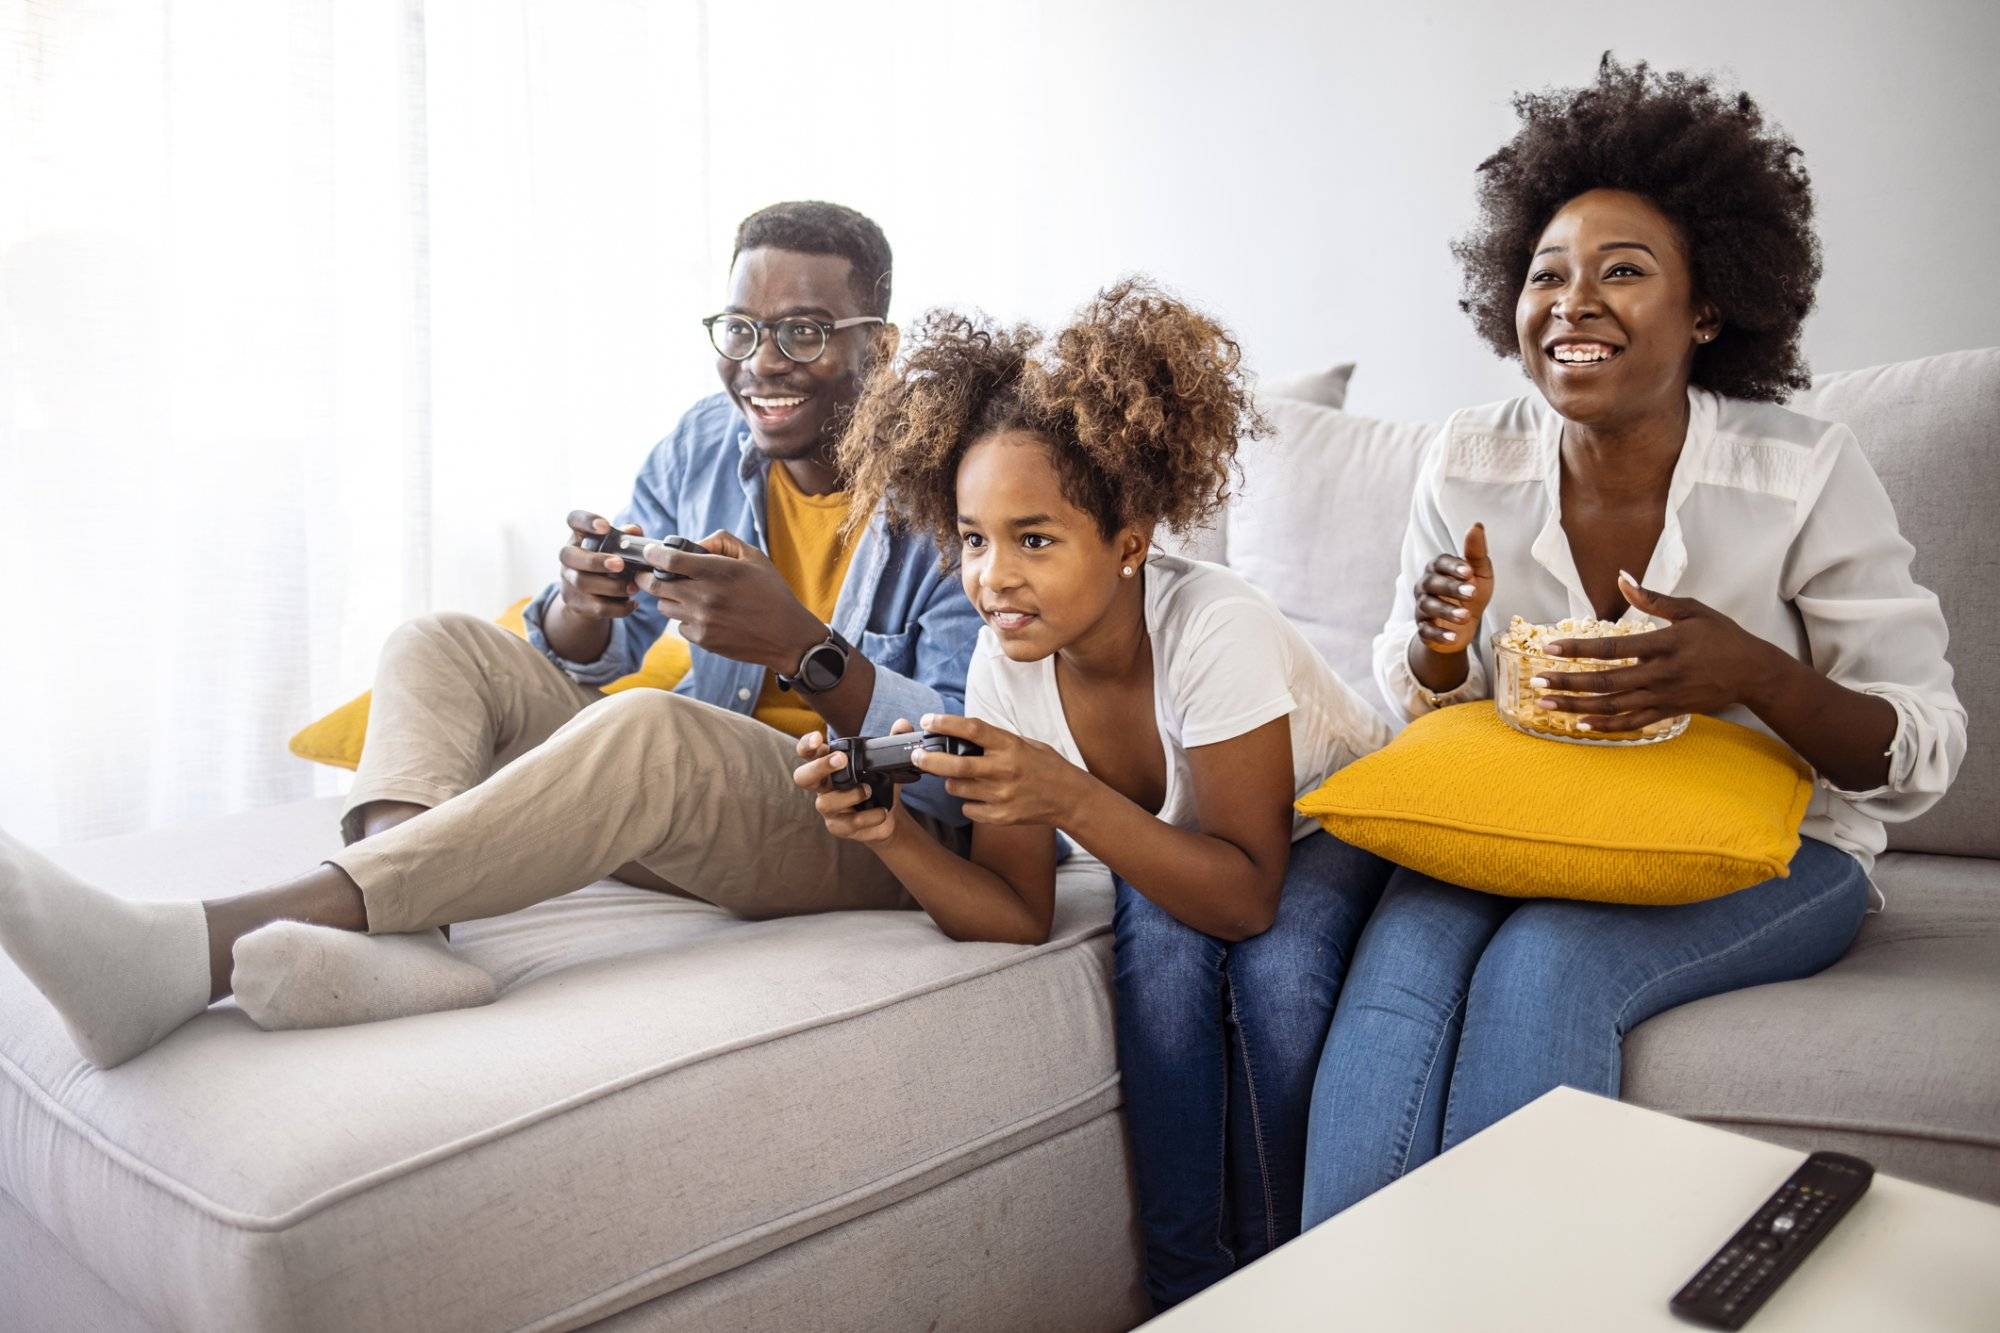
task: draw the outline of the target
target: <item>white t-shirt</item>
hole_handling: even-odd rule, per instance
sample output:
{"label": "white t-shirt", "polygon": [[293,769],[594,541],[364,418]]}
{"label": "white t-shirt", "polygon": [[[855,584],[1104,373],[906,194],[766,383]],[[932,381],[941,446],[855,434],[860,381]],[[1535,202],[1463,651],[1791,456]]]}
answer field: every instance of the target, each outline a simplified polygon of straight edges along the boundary
{"label": "white t-shirt", "polygon": [[[1187,749],[1233,739],[1289,714],[1296,796],[1312,791],[1334,770],[1386,744],[1392,732],[1367,703],[1339,678],[1268,597],[1226,567],[1155,553],[1144,566],[1145,617],[1154,660],[1155,715],[1166,756],[1166,789],[1158,818],[1179,828],[1197,828]],[[1051,746],[1080,768],[1085,764],[1064,715],[1055,675],[1056,655],[1021,664],[1006,657],[992,628],[981,631],[967,676],[966,714]],[[1294,841],[1319,827],[1306,816],[1294,816]]]}

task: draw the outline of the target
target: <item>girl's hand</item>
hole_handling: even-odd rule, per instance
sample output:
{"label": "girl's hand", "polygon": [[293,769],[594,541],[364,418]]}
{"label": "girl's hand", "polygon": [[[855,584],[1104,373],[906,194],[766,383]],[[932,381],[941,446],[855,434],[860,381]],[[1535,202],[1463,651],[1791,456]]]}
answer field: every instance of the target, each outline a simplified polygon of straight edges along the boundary
{"label": "girl's hand", "polygon": [[[811,732],[799,739],[795,751],[805,762],[795,769],[794,783],[802,789],[815,793],[815,807],[833,836],[879,847],[893,838],[898,826],[896,817],[899,800],[892,784],[889,809],[854,809],[868,794],[871,783],[843,790],[834,788],[831,773],[847,765],[847,755],[829,749],[821,733]],[[891,729],[891,734],[905,733],[914,729],[907,719],[898,719]]]}
{"label": "girl's hand", "polygon": [[1451,655],[1466,651],[1494,594],[1494,577],[1482,523],[1476,523],[1466,534],[1463,556],[1452,553],[1439,554],[1427,567],[1413,590],[1416,601],[1416,631],[1419,641],[1434,654]]}
{"label": "girl's hand", "polygon": [[1595,660],[1637,658],[1635,664],[1598,671],[1545,672],[1531,680],[1536,687],[1588,693],[1538,700],[1540,707],[1583,714],[1590,731],[1628,732],[1683,713],[1715,713],[1740,703],[1757,710],[1762,692],[1793,660],[1774,645],[1750,633],[1727,616],[1691,598],[1672,597],[1642,589],[1630,575],[1620,571],[1620,586],[1630,604],[1646,614],[1671,622],[1664,629],[1627,636],[1562,640],[1547,646],[1550,656]]}
{"label": "girl's hand", "polygon": [[1052,747],[978,720],[955,715],[931,714],[921,720],[926,730],[971,741],[982,747],[983,755],[963,756],[919,751],[911,761],[928,774],[943,776],[948,793],[965,801],[964,814],[976,823],[1001,826],[1035,825],[1058,826],[1074,812],[1091,778]]}

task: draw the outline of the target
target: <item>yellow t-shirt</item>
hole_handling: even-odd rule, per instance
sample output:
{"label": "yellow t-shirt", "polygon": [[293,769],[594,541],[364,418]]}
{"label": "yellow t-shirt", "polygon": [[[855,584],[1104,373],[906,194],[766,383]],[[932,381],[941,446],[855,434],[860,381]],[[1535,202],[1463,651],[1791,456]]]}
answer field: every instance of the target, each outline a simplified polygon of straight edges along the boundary
{"label": "yellow t-shirt", "polygon": [[[782,463],[773,463],[768,472],[766,525],[769,557],[800,602],[820,620],[829,624],[859,536],[843,541],[839,531],[849,505],[845,491],[816,496],[803,493]],[[781,690],[774,673],[768,670],[752,716],[793,737],[824,729],[825,722],[797,693]]]}

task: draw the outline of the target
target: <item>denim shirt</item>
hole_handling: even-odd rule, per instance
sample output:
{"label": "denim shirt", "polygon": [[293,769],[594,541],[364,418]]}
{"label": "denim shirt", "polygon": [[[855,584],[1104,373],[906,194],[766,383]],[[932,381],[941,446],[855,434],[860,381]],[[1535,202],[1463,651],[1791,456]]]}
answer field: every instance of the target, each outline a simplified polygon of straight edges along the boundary
{"label": "denim shirt", "polygon": [[[875,685],[860,735],[885,735],[898,717],[915,723],[927,712],[963,713],[965,676],[982,621],[952,573],[939,571],[939,554],[931,537],[892,530],[879,509],[859,542],[836,602],[831,626],[875,665]],[[747,424],[724,393],[697,403],[651,452],[635,481],[632,499],[613,521],[638,525],[649,537],[679,534],[698,539],[723,528],[761,550],[767,550],[766,489],[770,461],[753,444]],[[636,670],[649,647],[668,629],[655,600],[640,595],[631,614],[612,622],[612,636],[603,656],[591,663],[570,662],[551,649],[542,622],[560,586],[552,583],[525,611],[528,641],[581,684],[599,687]],[[733,661],[690,643],[691,668],[674,691],[746,715],[752,714],[767,670],[761,665]],[[926,777],[902,793],[914,808],[958,823],[964,820],[938,778]]]}

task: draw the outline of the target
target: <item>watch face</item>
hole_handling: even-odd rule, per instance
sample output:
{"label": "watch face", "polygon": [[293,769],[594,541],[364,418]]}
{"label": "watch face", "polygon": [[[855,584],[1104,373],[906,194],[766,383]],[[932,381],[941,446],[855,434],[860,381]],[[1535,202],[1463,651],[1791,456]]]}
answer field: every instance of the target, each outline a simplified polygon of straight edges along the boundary
{"label": "watch face", "polygon": [[835,687],[843,677],[846,663],[845,655],[836,645],[824,644],[808,652],[803,662],[799,678],[806,689],[814,693],[822,693]]}

